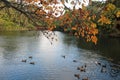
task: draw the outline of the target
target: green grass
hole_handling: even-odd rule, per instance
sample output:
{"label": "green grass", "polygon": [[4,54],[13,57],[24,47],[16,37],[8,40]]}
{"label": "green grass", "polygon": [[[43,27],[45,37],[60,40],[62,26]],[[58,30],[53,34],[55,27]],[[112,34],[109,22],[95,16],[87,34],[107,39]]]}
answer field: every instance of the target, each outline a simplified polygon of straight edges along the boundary
{"label": "green grass", "polygon": [[10,21],[5,20],[1,18],[0,19],[0,31],[22,31],[20,30],[24,31],[22,30],[28,30],[28,28],[20,26]]}
{"label": "green grass", "polygon": [[23,31],[30,30],[35,30],[35,28],[32,24],[28,22],[28,17],[27,19],[24,15],[20,15],[20,13],[11,8],[5,8],[1,10],[0,11],[0,31],[21,31],[25,30]]}

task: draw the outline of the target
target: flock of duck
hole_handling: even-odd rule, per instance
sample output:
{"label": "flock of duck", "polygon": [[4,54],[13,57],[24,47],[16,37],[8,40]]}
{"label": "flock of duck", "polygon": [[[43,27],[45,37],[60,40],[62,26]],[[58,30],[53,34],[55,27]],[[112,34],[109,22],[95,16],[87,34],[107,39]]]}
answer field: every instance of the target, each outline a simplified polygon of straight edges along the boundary
{"label": "flock of duck", "polygon": [[[95,61],[94,63],[98,66],[100,66],[101,70],[100,69],[101,73],[106,73],[107,71],[107,65],[105,64],[100,63],[102,62]],[[80,66],[77,67],[77,71],[78,70],[81,72],[86,72],[88,66],[86,65],[89,65],[85,63],[84,65]],[[78,79],[79,80],[80,78],[80,74],[74,74],[74,77]],[[35,65],[35,63],[36,62],[33,61],[29,62],[29,64]],[[23,59],[20,61],[26,63],[27,61],[27,59]],[[89,80],[89,78],[88,77],[84,77],[84,78],[81,79],[83,80]],[[29,55],[28,59],[32,59],[34,57],[30,56]],[[62,55],[62,56],[65,60],[66,56],[66,55]],[[74,63],[79,62],[77,60],[73,60]]]}
{"label": "flock of duck", "polygon": [[[27,60],[28,59],[22,59],[21,62],[25,62],[26,64]],[[33,62],[29,62],[29,64],[33,64],[34,66],[35,62],[31,61]],[[27,58],[31,59],[34,57],[30,56]]]}
{"label": "flock of duck", "polygon": [[[100,69],[101,73],[106,73],[107,71],[107,65],[105,64],[100,63],[102,62],[95,61],[94,63],[98,66],[100,66],[101,70]],[[80,66],[77,67],[77,71],[78,70],[81,72],[86,72],[87,68],[88,67],[86,63],[84,65]],[[74,74],[74,78],[75,77],[79,80],[80,78],[80,74]],[[87,77],[83,77],[85,78],[82,78],[82,80],[91,80]],[[61,56],[65,59],[67,57],[64,55]],[[75,63],[79,61],[75,60],[73,60],[74,63],[75,61]]]}

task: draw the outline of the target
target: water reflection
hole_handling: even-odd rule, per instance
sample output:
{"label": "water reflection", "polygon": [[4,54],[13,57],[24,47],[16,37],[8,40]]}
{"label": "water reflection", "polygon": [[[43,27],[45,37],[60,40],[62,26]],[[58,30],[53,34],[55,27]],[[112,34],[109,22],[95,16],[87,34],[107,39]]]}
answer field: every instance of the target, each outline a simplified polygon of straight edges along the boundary
{"label": "water reflection", "polygon": [[107,58],[112,59],[113,59],[114,64],[115,63],[119,63],[120,64],[119,60],[120,62],[120,53],[119,55],[120,51],[120,48],[119,50],[120,46],[120,38],[116,38],[104,37],[99,37],[97,45],[95,45],[92,43],[86,43],[85,40],[81,39],[78,40],[76,44],[77,44],[77,47],[84,49],[96,51],[98,54],[102,55]]}
{"label": "water reflection", "polygon": [[[117,64],[112,63],[105,58],[103,57],[110,56],[113,58],[118,58],[115,60],[119,60],[119,56],[118,52],[120,52],[118,49],[120,47],[119,45],[119,41],[115,39],[117,41],[111,41],[113,40],[106,41],[109,39],[104,39],[100,40],[97,46],[95,46],[91,43],[86,43],[83,39],[77,40],[75,38],[65,34],[59,32],[55,32],[57,35],[58,41],[53,41],[53,42],[52,46],[50,42],[43,34],[42,36],[41,32],[35,32],[33,31],[29,32],[0,32],[0,79],[3,80],[74,80],[78,79],[73,75],[76,74],[80,74],[80,79],[87,77],[91,80],[120,80],[119,65]],[[86,72],[82,72],[78,70],[77,71],[77,67],[81,67],[85,65],[86,63]],[[105,70],[108,72],[102,73],[101,70],[104,64],[106,66]],[[111,56],[113,51],[111,49],[116,50],[116,55],[112,56]],[[28,60],[26,62],[22,62],[20,61],[24,59]],[[34,62],[36,64],[32,65],[31,66],[30,62]],[[112,42],[116,45],[113,45],[118,48],[114,48],[113,46]],[[32,59],[28,57],[32,55]],[[109,54],[108,50],[112,53]],[[65,58],[61,57],[65,55]],[[76,59],[76,62],[72,61]],[[110,50],[107,49],[109,48]]]}

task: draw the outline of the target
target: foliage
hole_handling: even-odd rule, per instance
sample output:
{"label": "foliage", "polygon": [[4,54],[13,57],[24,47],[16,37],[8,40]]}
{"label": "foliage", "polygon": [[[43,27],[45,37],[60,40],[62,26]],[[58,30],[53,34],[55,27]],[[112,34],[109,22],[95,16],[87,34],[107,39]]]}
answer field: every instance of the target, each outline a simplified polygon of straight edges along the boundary
{"label": "foliage", "polygon": [[107,33],[107,31],[110,32],[111,32],[114,26],[116,21],[118,20],[116,19],[120,17],[119,14],[120,16],[120,8],[117,8],[114,4],[110,3],[106,3],[108,4],[105,4],[104,8],[103,6],[101,13],[100,11],[100,16],[97,21],[98,26],[102,29],[104,29]]}
{"label": "foliage", "polygon": [[[46,27],[47,25],[47,29],[51,31],[59,27],[61,27],[65,32],[67,31],[69,32],[78,38],[81,37],[85,38],[87,42],[88,41],[91,41],[96,44],[97,44],[97,34],[101,31],[97,29],[104,28],[111,29],[111,28],[114,24],[116,20],[116,18],[119,18],[120,16],[120,9],[116,7],[113,3],[109,2],[104,3],[98,2],[100,4],[91,5],[87,7],[85,6],[87,2],[87,0],[84,0],[83,3],[79,0],[73,0],[75,1],[69,0],[47,0],[17,0],[17,3],[16,0],[2,0],[0,1],[1,3],[0,10],[1,10],[5,13],[1,14],[3,15],[5,20],[9,20],[21,25],[24,26],[31,24],[32,24],[38,27]],[[66,4],[70,4],[72,7],[72,9],[68,8]],[[77,9],[76,10],[76,5],[82,6]],[[60,6],[58,6],[58,4],[63,4]]]}
{"label": "foliage", "polygon": [[34,29],[33,25],[28,22],[29,21],[27,17],[26,18],[23,14],[19,14],[21,13],[17,11],[12,8],[5,8],[1,10],[0,11],[0,30],[3,31],[14,31],[29,30],[30,28]]}
{"label": "foliage", "polygon": [[22,30],[28,30],[28,28],[22,27],[10,21],[7,21],[3,19],[0,19],[0,31],[22,31],[20,30],[24,31]]}

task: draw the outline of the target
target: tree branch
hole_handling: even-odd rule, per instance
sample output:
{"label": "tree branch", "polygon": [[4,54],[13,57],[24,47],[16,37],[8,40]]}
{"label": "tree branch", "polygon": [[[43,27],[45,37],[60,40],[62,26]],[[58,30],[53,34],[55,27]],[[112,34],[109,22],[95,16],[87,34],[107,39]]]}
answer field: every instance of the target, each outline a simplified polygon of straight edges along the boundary
{"label": "tree branch", "polygon": [[[15,6],[17,5],[21,5],[16,3],[17,4],[14,3],[13,5],[13,3],[6,0],[1,0],[1,2],[2,2],[7,6],[3,6],[6,7],[10,8],[10,7],[23,14],[36,25],[37,25],[37,24],[33,15],[34,13],[33,12],[29,12],[24,9],[17,7]],[[1,8],[3,8],[2,6]]]}

